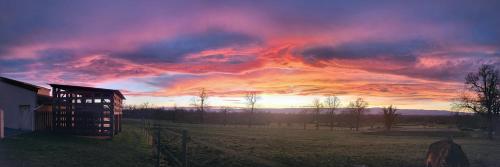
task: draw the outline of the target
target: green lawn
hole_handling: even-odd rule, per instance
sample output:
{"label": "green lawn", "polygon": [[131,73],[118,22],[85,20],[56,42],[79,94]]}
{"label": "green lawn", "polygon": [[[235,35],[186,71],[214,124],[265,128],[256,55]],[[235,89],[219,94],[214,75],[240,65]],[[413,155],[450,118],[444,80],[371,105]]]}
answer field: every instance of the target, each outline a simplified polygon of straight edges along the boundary
{"label": "green lawn", "polygon": [[[261,127],[231,126],[225,127],[218,125],[181,124],[165,122],[160,122],[163,126],[178,129],[186,129],[194,141],[201,141],[211,145],[208,146],[194,142],[189,142],[189,160],[208,166],[341,166],[366,165],[370,167],[409,166],[422,166],[427,148],[431,143],[450,135],[456,136],[455,141],[460,144],[468,156],[472,166],[494,166],[500,163],[500,140],[491,141],[462,132],[443,132],[450,129],[430,129],[419,131],[407,131],[387,133],[375,132],[353,132],[346,130],[339,130],[331,131],[326,128],[318,130],[310,129],[302,130],[300,124],[293,127],[275,127],[271,128]],[[147,145],[141,129],[142,125],[141,121],[135,120],[125,120],[123,132],[111,140],[102,140],[50,134],[26,134],[0,142],[0,147],[8,152],[8,158],[17,161],[24,161],[27,166],[152,166],[153,162],[151,147]],[[165,141],[174,135],[163,134]]]}
{"label": "green lawn", "polygon": [[145,141],[138,128],[125,124],[124,127],[126,130],[111,140],[93,139],[81,137],[62,135],[58,135],[47,133],[38,133],[26,134],[6,139],[0,142],[0,146],[3,150],[5,158],[18,165],[31,166],[59,166],[63,167],[74,166],[80,166],[84,167],[95,166],[152,166],[151,152],[150,147],[145,144]]}
{"label": "green lawn", "polygon": [[[461,145],[468,156],[472,166],[497,166],[500,162],[500,141],[490,141],[479,137],[474,138],[468,133],[452,131],[448,129],[428,129],[416,131],[405,131],[388,133],[378,132],[354,132],[347,130],[339,130],[331,131],[327,128],[316,130],[312,128],[303,131],[297,124],[294,128],[276,127],[272,128],[258,127],[249,128],[245,126],[235,127],[225,127],[217,125],[176,124],[163,122],[164,125],[181,129],[187,129],[193,138],[238,153],[237,155],[228,156],[223,153],[212,151],[211,154],[220,154],[212,164],[224,166],[265,166],[270,164],[265,162],[252,164],[256,159],[274,162],[283,166],[342,166],[365,165],[372,167],[411,166],[423,166],[427,149],[429,145],[450,135],[455,136],[455,142]],[[197,151],[198,147],[194,147],[191,151]],[[195,159],[201,155],[193,155]]]}

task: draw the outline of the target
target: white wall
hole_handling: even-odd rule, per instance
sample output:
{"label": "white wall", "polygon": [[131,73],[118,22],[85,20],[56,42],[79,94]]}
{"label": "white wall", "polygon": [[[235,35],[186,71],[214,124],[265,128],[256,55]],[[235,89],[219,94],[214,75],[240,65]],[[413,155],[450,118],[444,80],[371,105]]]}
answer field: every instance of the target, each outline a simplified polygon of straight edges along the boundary
{"label": "white wall", "polygon": [[[33,110],[36,106],[36,92],[26,89],[9,84],[0,81],[0,106],[4,111],[4,115],[5,127],[8,128],[27,130],[34,131],[34,112]],[[23,113],[19,110],[21,105],[30,105],[28,112]]]}

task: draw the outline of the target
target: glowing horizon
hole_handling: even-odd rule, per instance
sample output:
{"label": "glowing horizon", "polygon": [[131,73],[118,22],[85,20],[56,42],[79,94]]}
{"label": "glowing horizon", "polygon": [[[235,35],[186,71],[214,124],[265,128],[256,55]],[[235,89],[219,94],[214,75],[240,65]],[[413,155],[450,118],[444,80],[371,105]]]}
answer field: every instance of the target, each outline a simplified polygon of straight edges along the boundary
{"label": "glowing horizon", "polygon": [[260,92],[262,97],[257,103],[260,108],[282,108],[310,106],[313,99],[327,95],[338,95],[344,106],[357,97],[363,97],[374,108],[393,104],[403,109],[427,109],[450,110],[452,100],[458,96],[466,74],[477,69],[480,64],[500,65],[500,41],[499,2],[485,1],[457,3],[453,1],[409,1],[357,2],[335,1],[291,1],[123,1],[118,2],[84,1],[55,1],[48,3],[36,1],[0,1],[0,51],[0,75],[44,86],[48,83],[56,83],[119,89],[127,96],[126,104],[140,104],[148,102],[158,106],[189,106],[192,98],[202,87],[209,91],[211,105],[244,107],[243,96],[247,90]]}

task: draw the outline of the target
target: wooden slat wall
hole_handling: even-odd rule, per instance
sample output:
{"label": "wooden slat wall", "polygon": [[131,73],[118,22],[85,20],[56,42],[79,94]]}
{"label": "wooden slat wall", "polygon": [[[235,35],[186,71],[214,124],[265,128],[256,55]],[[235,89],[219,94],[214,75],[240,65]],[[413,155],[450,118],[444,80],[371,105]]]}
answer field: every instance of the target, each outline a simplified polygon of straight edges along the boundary
{"label": "wooden slat wall", "polygon": [[52,124],[52,112],[49,110],[39,110],[35,111],[35,131],[40,131],[51,130]]}
{"label": "wooden slat wall", "polygon": [[121,113],[122,101],[114,92],[98,92],[74,90],[65,90],[58,88],[53,88],[53,118],[52,123],[54,131],[58,132],[92,136],[112,136],[118,133],[121,126],[121,122],[119,118],[117,118],[115,113]]}

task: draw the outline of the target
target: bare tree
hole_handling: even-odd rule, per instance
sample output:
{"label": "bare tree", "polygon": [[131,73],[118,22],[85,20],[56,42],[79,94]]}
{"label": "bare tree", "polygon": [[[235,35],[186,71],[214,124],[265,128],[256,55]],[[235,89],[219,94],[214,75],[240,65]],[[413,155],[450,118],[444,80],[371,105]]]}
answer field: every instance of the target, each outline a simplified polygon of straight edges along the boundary
{"label": "bare tree", "polygon": [[259,97],[258,98],[257,92],[253,91],[249,92],[248,91],[245,97],[247,104],[249,108],[249,112],[250,114],[248,118],[248,127],[251,127],[252,125],[252,120],[254,115],[254,111],[255,105]]}
{"label": "bare tree", "polygon": [[148,102],[146,102],[142,104],[141,103],[140,108],[142,110],[147,110],[151,109],[153,105]]}
{"label": "bare tree", "polygon": [[308,124],[310,120],[310,116],[309,112],[311,112],[307,109],[304,109],[300,111],[302,119],[303,125],[303,129],[306,130],[307,126],[307,122]]}
{"label": "bare tree", "polygon": [[174,103],[172,110],[172,122],[176,122],[177,120],[177,115],[178,109],[176,104]]}
{"label": "bare tree", "polygon": [[383,117],[385,129],[388,131],[390,131],[395,122],[398,115],[397,112],[397,108],[395,106],[391,105],[387,107],[384,107],[383,110]]}
{"label": "bare tree", "polygon": [[227,125],[228,117],[228,112],[230,112],[230,108],[228,107],[223,107],[222,106],[221,111],[223,114],[223,125],[225,126]]}
{"label": "bare tree", "polygon": [[492,65],[482,65],[477,72],[470,73],[466,76],[465,81],[465,85],[468,92],[464,93],[460,100],[459,107],[468,111],[472,111],[488,119],[488,138],[492,140],[495,130],[495,122],[499,115],[500,109],[500,75],[498,70]]}
{"label": "bare tree", "polygon": [[358,131],[360,126],[361,120],[361,118],[366,111],[366,109],[368,105],[368,103],[361,98],[357,98],[357,100],[353,102],[350,102],[349,106],[348,104],[348,107],[354,119],[355,127],[356,131]]}
{"label": "bare tree", "polygon": [[316,129],[317,131],[319,128],[320,124],[320,120],[319,120],[321,109],[323,106],[323,105],[318,97],[313,100],[313,104],[314,110],[313,109],[314,114],[314,118]]}
{"label": "bare tree", "polygon": [[340,106],[340,99],[336,96],[327,96],[325,100],[325,106],[327,109],[330,121],[330,130],[333,130],[334,124],[335,110],[337,110]]}
{"label": "bare tree", "polygon": [[206,88],[202,88],[199,93],[197,97],[193,98],[192,104],[196,109],[199,114],[200,123],[204,123],[204,113],[207,108],[208,108],[208,104],[207,101],[209,97],[205,89]]}

